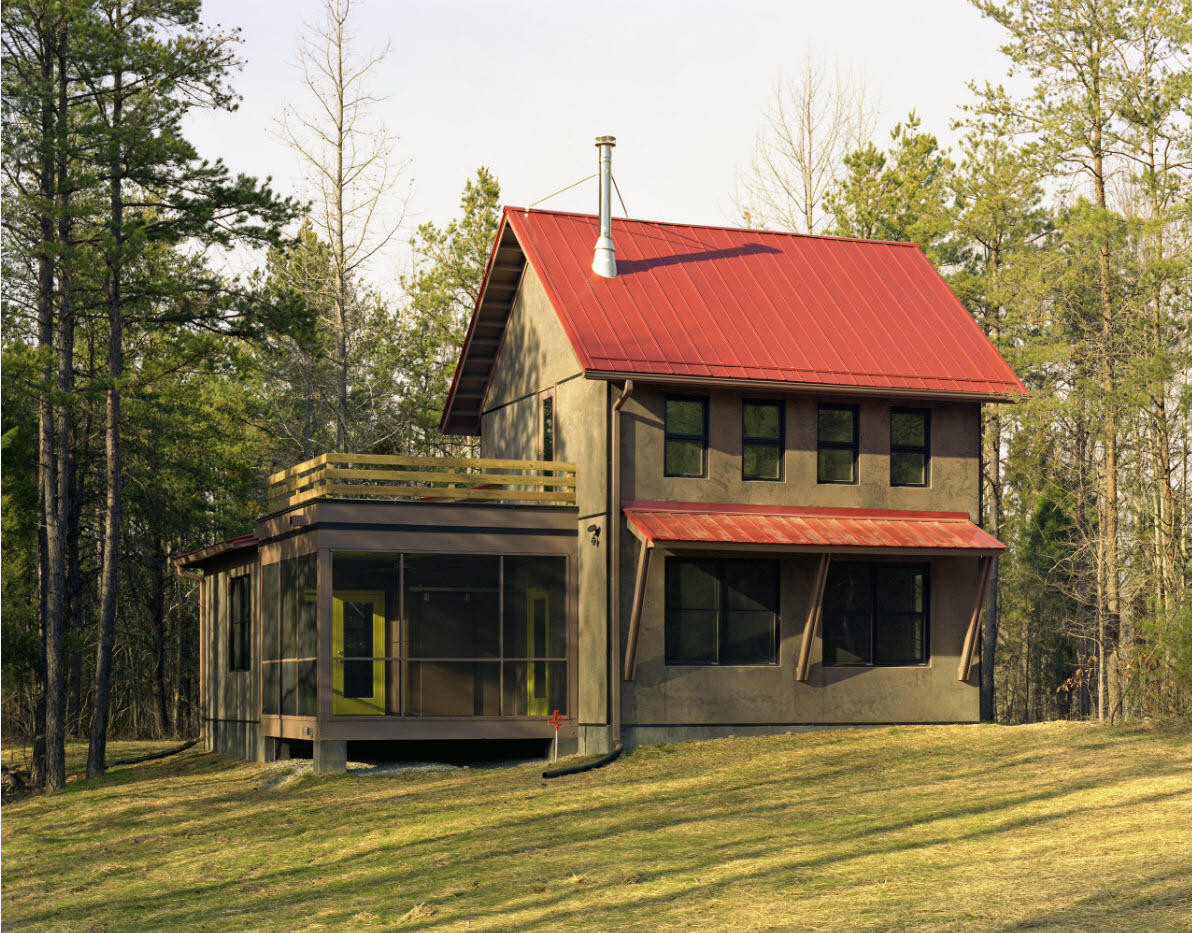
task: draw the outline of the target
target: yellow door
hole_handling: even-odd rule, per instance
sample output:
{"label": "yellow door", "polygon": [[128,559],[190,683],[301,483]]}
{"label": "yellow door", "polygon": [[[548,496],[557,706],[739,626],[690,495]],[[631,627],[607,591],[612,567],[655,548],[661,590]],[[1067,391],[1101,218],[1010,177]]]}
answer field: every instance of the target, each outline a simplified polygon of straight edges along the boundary
{"label": "yellow door", "polygon": [[381,591],[336,591],[333,595],[333,714],[338,715],[383,715],[385,710],[385,661],[372,659],[385,656],[385,596]]}
{"label": "yellow door", "polygon": [[[527,658],[544,658],[550,656],[549,631],[550,599],[548,590],[530,587],[527,591]],[[528,663],[527,684],[527,711],[529,716],[547,716],[551,715],[548,671],[550,666],[544,661],[532,661]]]}

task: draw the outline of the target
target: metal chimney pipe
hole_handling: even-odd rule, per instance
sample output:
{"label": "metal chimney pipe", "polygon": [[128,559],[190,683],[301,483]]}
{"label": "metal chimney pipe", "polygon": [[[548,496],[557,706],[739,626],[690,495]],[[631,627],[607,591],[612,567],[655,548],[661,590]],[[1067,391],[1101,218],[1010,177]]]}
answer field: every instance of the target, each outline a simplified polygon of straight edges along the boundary
{"label": "metal chimney pipe", "polygon": [[614,136],[600,136],[595,139],[595,144],[599,150],[599,217],[600,231],[596,244],[592,268],[595,273],[605,278],[615,278],[617,274],[615,251],[611,235],[611,149],[617,144]]}

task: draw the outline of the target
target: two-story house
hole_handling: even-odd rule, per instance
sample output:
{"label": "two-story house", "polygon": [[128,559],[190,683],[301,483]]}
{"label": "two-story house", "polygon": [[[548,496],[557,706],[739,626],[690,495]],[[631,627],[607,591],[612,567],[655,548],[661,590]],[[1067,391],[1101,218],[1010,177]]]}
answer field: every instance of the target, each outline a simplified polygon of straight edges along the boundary
{"label": "two-story house", "polygon": [[607,159],[600,216],[506,208],[442,418],[444,433],[480,436],[480,460],[326,455],[271,477],[270,507],[254,534],[179,558],[180,566],[202,569],[203,705],[207,746],[244,757],[273,757],[309,741],[320,770],[342,767],[348,742],[413,739],[550,738],[558,709],[562,748],[591,751],[656,741],[861,724],[977,721],[979,704],[975,673],[980,615],[991,567],[1004,546],[980,529],[980,405],[1023,395],[1019,381],[916,245],[609,218]]}

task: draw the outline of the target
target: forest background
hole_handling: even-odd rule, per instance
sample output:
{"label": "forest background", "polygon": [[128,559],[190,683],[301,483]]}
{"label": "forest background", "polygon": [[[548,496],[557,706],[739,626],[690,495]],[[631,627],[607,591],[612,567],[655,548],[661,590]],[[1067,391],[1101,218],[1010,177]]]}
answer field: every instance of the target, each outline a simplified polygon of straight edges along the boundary
{"label": "forest background", "polygon": [[[380,118],[385,106],[374,79],[387,51],[360,52],[349,0],[330,0],[297,51],[302,83],[276,126],[305,172],[291,198],[201,152],[183,131],[191,114],[237,107],[238,33],[204,23],[198,0],[13,0],[3,8],[3,739],[31,742],[33,779],[51,790],[64,784],[63,739],[89,737],[89,773],[103,773],[107,736],[189,736],[197,730],[197,617],[192,581],[175,574],[170,555],[246,531],[260,512],[265,475],[325,451],[419,454],[467,453],[436,428],[499,215],[499,181],[483,166],[466,181],[455,221],[406,225],[410,169]],[[1192,231],[1192,5],[1154,0],[977,0],[973,5],[1003,29],[1013,88],[972,84],[950,152],[912,110],[886,138],[875,138],[876,109],[864,81],[815,59],[775,86],[748,164],[730,187],[743,225],[918,242],[1030,389],[1028,401],[985,408],[982,524],[1009,545],[983,618],[982,717],[1002,722],[1185,716],[1192,710],[1192,567],[1189,550],[1191,384],[1189,235]],[[394,279],[377,273],[378,256],[401,239],[410,241],[408,269]],[[236,275],[228,257],[249,257],[250,272]]]}

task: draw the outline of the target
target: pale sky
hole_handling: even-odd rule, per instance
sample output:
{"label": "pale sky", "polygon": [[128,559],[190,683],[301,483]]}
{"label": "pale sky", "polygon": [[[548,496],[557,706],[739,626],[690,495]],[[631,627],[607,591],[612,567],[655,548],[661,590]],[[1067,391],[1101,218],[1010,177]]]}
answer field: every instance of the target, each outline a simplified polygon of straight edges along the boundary
{"label": "pale sky", "polygon": [[[482,164],[492,168],[502,185],[502,203],[525,206],[596,171],[595,135],[616,136],[612,167],[631,217],[715,224],[736,222],[732,195],[738,170],[749,160],[761,116],[780,74],[796,72],[808,53],[863,76],[880,109],[877,144],[885,146],[890,128],[913,107],[945,144],[954,140],[948,125],[969,96],[967,80],[1004,82],[1009,62],[998,50],[1005,34],[963,0],[736,0],[584,0],[501,0],[363,0],[352,9],[360,51],[391,43],[391,53],[377,74],[378,89],[389,96],[380,109],[388,128],[399,137],[396,156],[411,161],[410,227],[425,220],[445,222],[455,215],[464,182]],[[204,0],[204,21],[242,28],[244,68],[233,84],[244,100],[237,114],[199,115],[187,127],[204,157],[222,156],[233,170],[272,176],[279,191],[300,193],[297,158],[274,136],[274,122],[286,104],[303,105],[295,48],[303,23],[318,19],[321,0]],[[597,184],[593,181],[542,205],[559,209],[596,212]],[[385,282],[403,262],[404,250],[395,247],[373,270],[373,279]]]}

